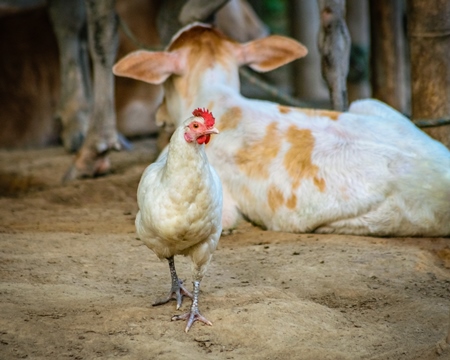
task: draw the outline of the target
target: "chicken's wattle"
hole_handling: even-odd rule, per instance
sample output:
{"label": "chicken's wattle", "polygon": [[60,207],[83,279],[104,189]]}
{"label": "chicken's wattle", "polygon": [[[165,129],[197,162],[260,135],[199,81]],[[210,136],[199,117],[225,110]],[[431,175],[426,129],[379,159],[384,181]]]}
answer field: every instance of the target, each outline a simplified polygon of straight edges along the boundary
{"label": "chicken's wattle", "polygon": [[207,144],[210,140],[210,135],[208,134],[206,135],[201,135],[201,136],[197,138],[197,143],[200,144]]}

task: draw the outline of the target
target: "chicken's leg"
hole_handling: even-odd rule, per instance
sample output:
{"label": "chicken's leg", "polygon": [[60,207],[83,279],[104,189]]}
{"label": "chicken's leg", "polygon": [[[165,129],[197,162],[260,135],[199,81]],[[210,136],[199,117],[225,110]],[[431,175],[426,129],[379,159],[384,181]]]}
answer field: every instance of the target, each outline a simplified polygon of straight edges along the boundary
{"label": "chicken's leg", "polygon": [[176,299],[177,303],[177,311],[181,307],[183,295],[190,297],[192,300],[193,298],[192,294],[183,286],[183,281],[179,280],[175,269],[174,256],[168,258],[169,265],[172,282],[171,289],[166,299],[160,300],[154,303],[153,306],[156,306],[164,304],[168,302],[172,299]]}
{"label": "chicken's leg", "polygon": [[177,320],[187,320],[186,329],[185,327],[185,332],[188,332],[190,328],[195,321],[200,321],[206,324],[211,326],[213,324],[200,314],[198,306],[198,299],[199,293],[200,281],[194,281],[194,292],[193,299],[191,307],[190,312],[180,315],[175,315],[172,317],[172,321]]}

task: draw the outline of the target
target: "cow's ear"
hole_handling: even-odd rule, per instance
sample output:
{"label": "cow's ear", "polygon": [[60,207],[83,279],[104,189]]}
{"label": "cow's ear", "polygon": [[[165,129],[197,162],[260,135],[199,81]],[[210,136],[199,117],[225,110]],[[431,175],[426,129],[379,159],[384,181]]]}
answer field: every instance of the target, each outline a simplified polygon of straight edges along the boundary
{"label": "cow's ear", "polygon": [[256,40],[243,44],[238,45],[236,49],[237,57],[240,65],[247,65],[255,71],[262,72],[273,70],[294,60],[303,57],[307,55],[307,48],[295,40],[283,36],[273,35],[268,37]]}
{"label": "cow's ear", "polygon": [[153,52],[141,50],[129,54],[117,62],[113,67],[113,73],[118,76],[127,77],[143,81],[155,85],[163,83],[170,75],[175,74],[179,75],[183,73],[183,60],[182,53],[178,52]]}

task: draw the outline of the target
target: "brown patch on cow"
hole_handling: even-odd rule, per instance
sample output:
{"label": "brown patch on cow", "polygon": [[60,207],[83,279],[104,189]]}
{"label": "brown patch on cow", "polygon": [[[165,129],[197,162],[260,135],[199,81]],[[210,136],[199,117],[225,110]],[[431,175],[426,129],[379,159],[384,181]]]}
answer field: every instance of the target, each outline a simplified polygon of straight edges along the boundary
{"label": "brown patch on cow", "polygon": [[243,199],[249,203],[255,203],[256,201],[256,200],[253,194],[249,188],[248,186],[242,185],[239,194]]}
{"label": "brown patch on cow", "polygon": [[292,193],[291,197],[287,199],[286,204],[286,206],[290,209],[295,209],[297,205],[297,197],[295,193]]}
{"label": "brown patch on cow", "polygon": [[188,43],[190,48],[192,45],[199,44],[202,40],[207,38],[214,41],[211,45],[217,45],[217,41],[219,43],[224,40],[231,40],[218,31],[210,27],[202,26],[194,26],[179,34],[178,37],[173,40],[168,49],[168,51],[173,51],[183,47]]}
{"label": "brown patch on cow", "polygon": [[276,157],[281,147],[280,136],[277,122],[272,122],[266,128],[266,132],[265,137],[245,148],[241,148],[235,155],[235,160],[237,164],[244,173],[251,178],[266,179],[269,177],[268,167],[272,159]]}
{"label": "brown patch on cow", "polygon": [[314,185],[318,188],[320,192],[324,192],[325,190],[326,184],[324,179],[322,178],[314,177],[313,182],[314,180]]}
{"label": "brown patch on cow", "polygon": [[188,70],[181,76],[173,77],[174,85],[184,99],[189,103],[196,97],[200,78],[199,73],[203,73],[207,69],[213,66],[218,62],[226,66],[233,59],[230,55],[231,48],[235,43],[217,31],[211,28],[202,26],[194,26],[178,35],[169,46],[168,51],[177,53],[176,57],[183,63],[183,69]]}
{"label": "brown patch on cow", "polygon": [[330,110],[310,109],[296,109],[300,112],[304,113],[309,116],[317,117],[318,116],[327,117],[332,120],[338,120],[338,118],[342,112],[334,111]]}
{"label": "brown patch on cow", "polygon": [[287,106],[279,105],[278,106],[279,112],[283,114],[287,114],[288,113],[291,111],[291,108]]}
{"label": "brown patch on cow", "polygon": [[313,180],[315,185],[322,193],[325,189],[325,183],[324,179],[319,178],[317,174],[319,169],[316,165],[312,163],[312,153],[315,141],[311,131],[306,129],[300,129],[293,125],[288,128],[286,135],[287,140],[291,145],[284,158],[284,165],[288,173],[293,180],[292,187],[294,189],[301,185],[300,184],[302,179],[309,178]]}
{"label": "brown patch on cow", "polygon": [[229,109],[220,117],[219,123],[217,125],[218,130],[220,131],[231,130],[237,128],[242,118],[242,109],[238,107],[233,107]]}
{"label": "brown patch on cow", "polygon": [[278,188],[273,185],[271,185],[268,190],[268,202],[269,206],[274,213],[279,207],[283,205],[284,201],[284,197],[282,193]]}

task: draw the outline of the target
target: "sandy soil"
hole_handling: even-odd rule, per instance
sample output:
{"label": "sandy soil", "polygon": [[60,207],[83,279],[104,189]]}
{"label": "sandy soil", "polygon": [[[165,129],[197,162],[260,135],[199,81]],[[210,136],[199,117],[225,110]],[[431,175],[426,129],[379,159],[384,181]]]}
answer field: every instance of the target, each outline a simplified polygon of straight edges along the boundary
{"label": "sandy soil", "polygon": [[[184,331],[185,322],[170,322],[171,316],[187,309],[191,303],[187,299],[177,313],[174,302],[158,307],[150,306],[154,300],[166,294],[169,287],[168,265],[161,261],[137,239],[134,228],[136,209],[136,188],[142,171],[156,156],[154,140],[136,141],[134,151],[113,154],[113,174],[102,178],[81,180],[63,186],[59,181],[72,160],[61,148],[27,151],[0,151],[0,359],[115,359],[204,359],[450,359],[450,349],[437,346],[446,334],[450,301],[450,239],[375,238],[348,236],[276,233],[243,224],[234,235],[223,237],[202,285],[199,309],[213,324],[212,328],[196,322],[188,335]],[[179,275],[190,282],[189,259],[176,258]]]}

